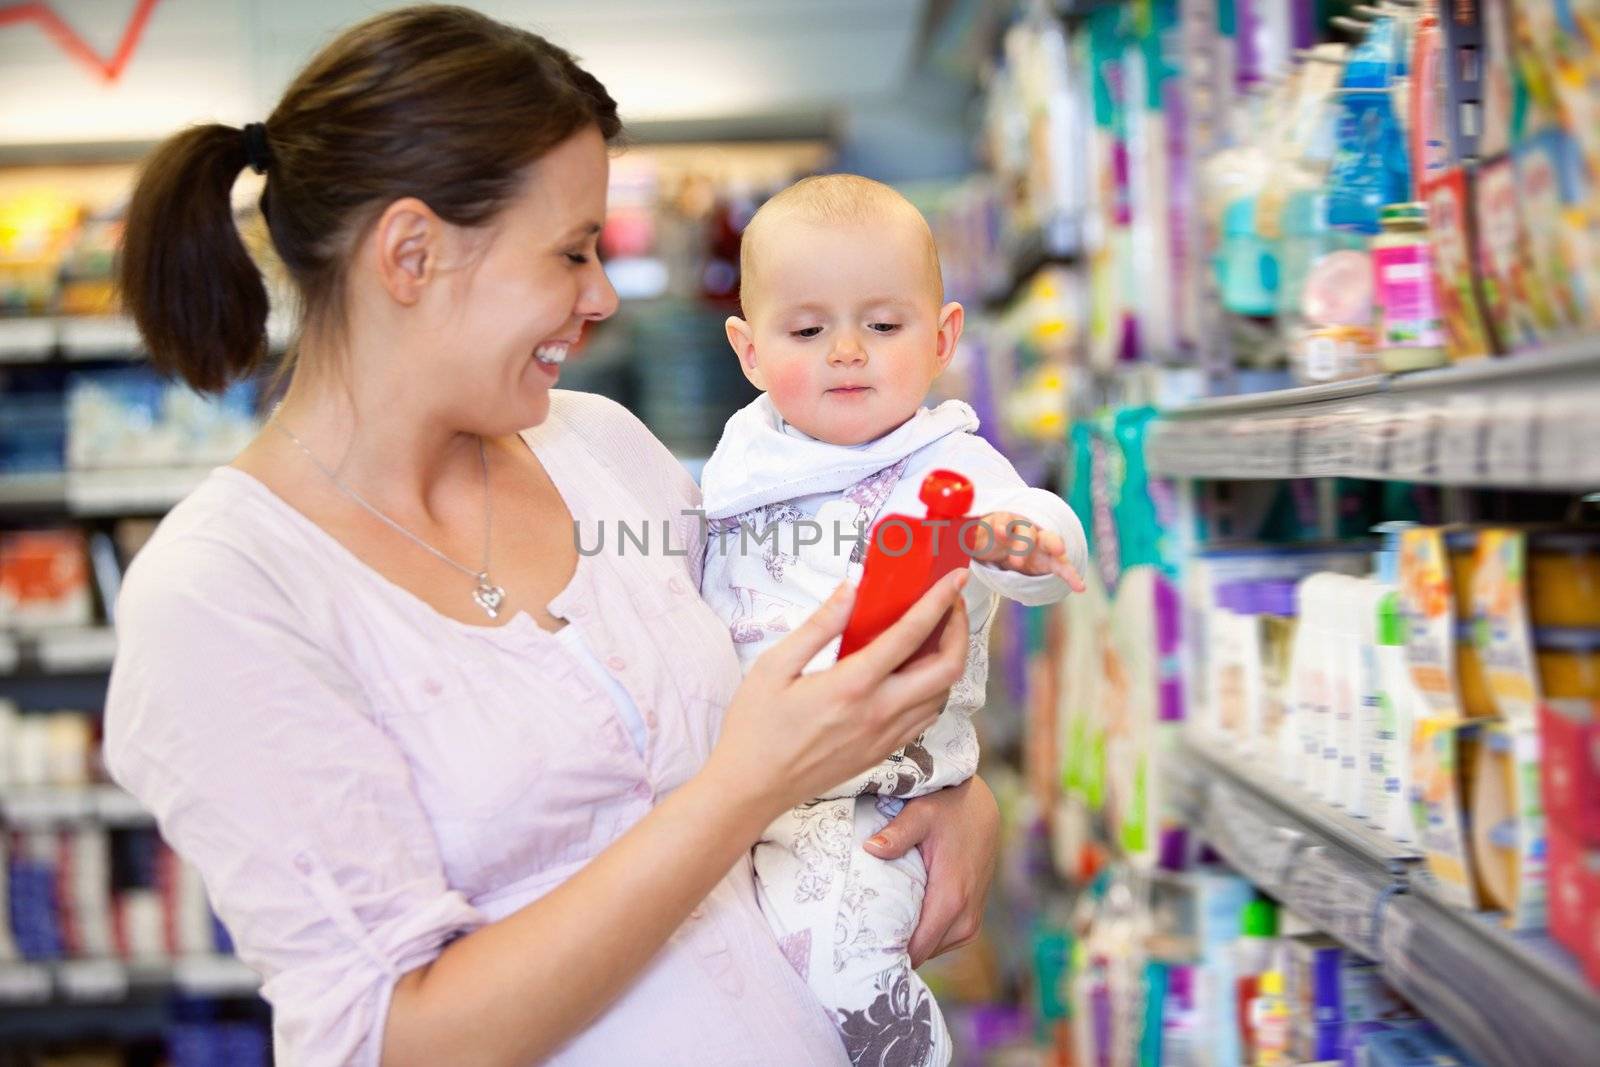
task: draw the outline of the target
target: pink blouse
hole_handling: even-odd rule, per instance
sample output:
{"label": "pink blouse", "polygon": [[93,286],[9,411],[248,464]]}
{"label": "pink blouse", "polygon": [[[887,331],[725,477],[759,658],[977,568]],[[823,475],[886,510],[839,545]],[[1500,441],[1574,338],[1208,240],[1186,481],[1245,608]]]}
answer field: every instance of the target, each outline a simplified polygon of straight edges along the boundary
{"label": "pink blouse", "polygon": [[[119,647],[106,706],[106,759],[113,776],[154,812],[165,837],[202,872],[211,901],[273,1005],[277,1060],[287,1064],[376,1064],[394,981],[437,955],[454,936],[508,915],[562,883],[703,766],[741,673],[726,631],[696,593],[703,536],[694,481],[630,412],[598,396],[556,391],[547,423],[524,435],[558,486],[590,550],[605,520],[605,550],[581,557],[573,581],[550,604],[629,693],[648,728],[643,755],[633,745],[610,697],[563,643],[521,612],[498,628],[457,623],[385,579],[246,473],[222,467],[169,515],[131,567],[118,604]],[[615,1004],[552,1059],[566,1064],[842,1064],[844,1048],[818,1002],[780,954],[755,902],[748,865],[740,864],[710,895]],[[615,538],[617,520],[650,532],[649,554]]]}

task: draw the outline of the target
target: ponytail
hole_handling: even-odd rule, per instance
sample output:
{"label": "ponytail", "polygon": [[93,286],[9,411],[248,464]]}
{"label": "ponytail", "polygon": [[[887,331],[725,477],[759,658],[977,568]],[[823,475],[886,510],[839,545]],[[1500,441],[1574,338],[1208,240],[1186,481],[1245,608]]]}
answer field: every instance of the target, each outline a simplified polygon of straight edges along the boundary
{"label": "ponytail", "polygon": [[140,331],[154,366],[205,392],[217,392],[257,368],[265,356],[268,298],[262,275],[247,251],[232,217],[231,188],[248,161],[242,131],[225,125],[209,124],[192,127],[162,142],[148,159],[131,198],[117,271],[122,303]]}

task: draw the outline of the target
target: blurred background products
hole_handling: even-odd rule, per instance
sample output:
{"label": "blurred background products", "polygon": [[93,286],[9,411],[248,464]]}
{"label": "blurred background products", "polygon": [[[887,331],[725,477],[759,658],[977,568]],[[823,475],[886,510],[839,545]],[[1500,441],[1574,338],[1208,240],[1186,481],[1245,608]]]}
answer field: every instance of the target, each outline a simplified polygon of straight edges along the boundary
{"label": "blurred background products", "polygon": [[[962,398],[1025,477],[1068,498],[1091,538],[1089,590],[1051,609],[1002,605],[995,627],[982,770],[1003,804],[1002,857],[982,938],[925,966],[967,1066],[1580,1064],[1600,1048],[1600,522],[1600,32],[1596,0],[811,0],[595,0],[497,4],[491,12],[571,47],[619,99],[631,144],[614,157],[601,252],[622,305],[563,367],[563,386],[618,398],[695,471],[751,390],[727,348],[721,322],[737,311],[739,234],[763,199],[803,175],[845,169],[894,183],[926,213],[939,244],[947,297],[967,306],[967,331],[933,399]],[[0,868],[0,1064],[253,1064],[269,1062],[267,1010],[190,871],[97,765],[98,733],[121,575],[164,511],[251,437],[274,398],[276,362],[294,347],[298,319],[246,171],[234,194],[238,228],[270,282],[269,367],[220,397],[203,398],[150,372],[110,282],[126,197],[144,152],[188,122],[259,120],[318,42],[369,12],[363,5],[58,0],[50,6],[88,49],[65,49],[24,14],[0,20]]]}

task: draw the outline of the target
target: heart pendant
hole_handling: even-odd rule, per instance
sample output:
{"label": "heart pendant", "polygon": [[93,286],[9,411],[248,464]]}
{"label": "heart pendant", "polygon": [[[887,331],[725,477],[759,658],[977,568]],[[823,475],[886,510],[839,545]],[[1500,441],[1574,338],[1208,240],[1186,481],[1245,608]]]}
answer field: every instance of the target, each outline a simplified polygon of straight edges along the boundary
{"label": "heart pendant", "polygon": [[503,588],[489,583],[486,578],[482,578],[472,595],[474,601],[487,615],[491,619],[497,618],[505,596]]}

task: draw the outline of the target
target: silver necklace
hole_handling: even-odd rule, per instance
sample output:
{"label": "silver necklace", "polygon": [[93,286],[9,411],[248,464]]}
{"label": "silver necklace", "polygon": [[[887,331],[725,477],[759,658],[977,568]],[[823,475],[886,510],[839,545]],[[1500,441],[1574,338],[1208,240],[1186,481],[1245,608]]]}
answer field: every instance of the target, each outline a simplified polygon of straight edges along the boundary
{"label": "silver necklace", "polygon": [[389,527],[453,568],[472,578],[476,584],[472,594],[473,601],[491,619],[497,619],[505,599],[504,589],[490,581],[490,537],[492,526],[492,507],[485,445],[481,435],[477,440],[483,479],[485,516],[482,566],[475,570],[461,564],[411,532],[365,499],[319,459],[275,414],[269,421],[286,435],[341,492]]}

